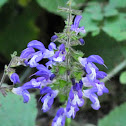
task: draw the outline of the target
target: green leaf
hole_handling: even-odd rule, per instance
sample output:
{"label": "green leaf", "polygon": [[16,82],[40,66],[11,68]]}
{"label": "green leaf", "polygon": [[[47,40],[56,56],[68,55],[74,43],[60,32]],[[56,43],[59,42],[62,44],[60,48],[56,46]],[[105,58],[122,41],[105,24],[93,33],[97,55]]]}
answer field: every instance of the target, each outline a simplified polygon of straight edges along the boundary
{"label": "green leaf", "polygon": [[126,71],[123,71],[120,75],[119,79],[121,84],[126,84]]}
{"label": "green leaf", "polygon": [[86,12],[90,13],[92,19],[98,21],[104,20],[103,19],[102,9],[100,3],[96,2],[90,2],[86,8],[85,11]]}
{"label": "green leaf", "polygon": [[81,80],[82,79],[83,71],[78,72],[80,71],[76,72],[73,72],[73,74],[77,81]]}
{"label": "green leaf", "polygon": [[60,75],[64,75],[64,74],[66,71],[67,70],[66,67],[62,66],[59,66],[59,73]]}
{"label": "green leaf", "polygon": [[123,8],[125,8],[126,6],[126,0],[108,0],[111,2],[109,2],[112,7]]}
{"label": "green leaf", "polygon": [[100,22],[103,18],[103,14],[102,16],[100,4],[96,3],[90,3],[86,8],[84,12],[82,14],[83,17],[80,23],[80,26],[84,26],[86,30],[86,33],[91,32],[92,32],[93,37],[94,36],[98,34],[99,34],[100,29],[98,25],[99,25],[99,20]]}
{"label": "green leaf", "polygon": [[104,16],[107,17],[117,16],[119,14],[117,9],[116,9],[112,7],[110,6],[112,5],[107,5],[104,9]]}
{"label": "green leaf", "polygon": [[65,102],[67,100],[67,96],[59,93],[58,95],[60,103],[61,102]]}
{"label": "green leaf", "polygon": [[[60,12],[58,12],[58,8],[59,6],[62,7],[66,7],[67,5],[65,4],[69,1],[67,0],[53,0],[53,3],[52,0],[36,0],[39,5],[43,8],[44,8],[50,12],[61,16],[66,18],[66,13]],[[73,0],[72,4],[72,8],[74,8],[79,9],[80,7],[81,6],[82,6],[85,0]]]}
{"label": "green leaf", "polygon": [[60,6],[65,7],[68,0],[53,0],[53,3],[52,0],[36,0],[39,5],[43,8],[44,8],[50,12],[53,13],[63,16],[63,17],[66,16],[65,13],[61,12],[56,11],[58,10],[58,6]]}
{"label": "green leaf", "polygon": [[110,36],[117,40],[117,41],[121,41],[126,40],[126,14],[124,13],[120,13],[120,15],[118,17],[108,18],[104,21],[104,25],[102,29],[103,29],[104,33],[105,32]]}
{"label": "green leaf", "polygon": [[101,118],[98,122],[98,126],[125,126],[126,122],[126,117],[125,119],[126,115],[126,103],[123,103],[121,106],[117,107],[110,112],[107,116],[102,119]]}
{"label": "green leaf", "polygon": [[73,54],[72,55],[75,60],[76,60],[77,62],[79,57],[83,57],[84,55],[85,54],[81,51],[75,51],[71,53]]}
{"label": "green leaf", "polygon": [[24,101],[21,99],[23,98],[19,98],[22,96],[18,96],[14,94],[10,93],[7,93],[9,94],[5,97],[3,97],[0,93],[0,105],[1,103],[0,110],[0,122],[1,126],[35,126],[35,122],[37,114],[36,104],[36,100],[34,95],[31,95],[31,99],[27,104],[22,102]]}
{"label": "green leaf", "polygon": [[0,8],[6,3],[9,1],[7,0],[0,0]]}
{"label": "green leaf", "polygon": [[69,83],[67,81],[59,79],[58,81],[60,88],[66,87],[65,86]]}
{"label": "green leaf", "polygon": [[86,0],[73,0],[72,3],[72,8],[78,9],[80,6],[84,6],[83,5]]}

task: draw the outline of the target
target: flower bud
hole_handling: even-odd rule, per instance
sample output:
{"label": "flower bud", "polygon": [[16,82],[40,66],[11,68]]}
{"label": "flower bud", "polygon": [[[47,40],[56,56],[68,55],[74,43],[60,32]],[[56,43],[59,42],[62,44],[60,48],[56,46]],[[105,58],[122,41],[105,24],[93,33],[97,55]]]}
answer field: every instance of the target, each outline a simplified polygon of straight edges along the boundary
{"label": "flower bud", "polygon": [[79,40],[81,44],[82,45],[86,44],[85,43],[84,39],[80,38]]}
{"label": "flower bud", "polygon": [[20,81],[19,77],[17,73],[12,73],[10,76],[10,80],[14,83],[12,84],[20,83]]}
{"label": "flower bud", "polygon": [[53,35],[51,38],[51,41],[53,42],[59,37],[57,35]]}

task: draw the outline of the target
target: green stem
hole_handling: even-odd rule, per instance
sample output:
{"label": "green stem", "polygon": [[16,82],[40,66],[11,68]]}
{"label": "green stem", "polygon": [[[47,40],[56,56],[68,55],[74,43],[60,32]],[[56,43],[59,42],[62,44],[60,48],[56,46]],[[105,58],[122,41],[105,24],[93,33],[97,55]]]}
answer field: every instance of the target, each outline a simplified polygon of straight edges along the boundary
{"label": "green stem", "polygon": [[119,72],[124,68],[126,67],[126,60],[125,60],[118,65],[109,73],[108,72],[108,76],[105,78],[101,80],[101,81],[105,83],[106,82],[109,80]]}
{"label": "green stem", "polygon": [[[68,37],[67,38],[66,46],[68,48],[67,56],[66,56],[66,64],[68,69],[70,64],[69,62],[70,62],[70,41],[71,41],[71,36],[70,36],[70,28],[71,26],[70,26],[70,22],[71,22],[71,3],[69,4],[69,15],[68,15],[67,35]],[[69,81],[69,75],[68,75],[68,70],[66,74],[66,80]],[[71,1],[70,1],[71,2]]]}

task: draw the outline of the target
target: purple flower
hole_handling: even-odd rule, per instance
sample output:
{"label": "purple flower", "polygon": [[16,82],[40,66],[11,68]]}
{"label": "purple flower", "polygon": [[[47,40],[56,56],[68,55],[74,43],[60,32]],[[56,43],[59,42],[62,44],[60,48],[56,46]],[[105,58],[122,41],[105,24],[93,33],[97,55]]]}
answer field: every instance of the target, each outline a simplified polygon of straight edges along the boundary
{"label": "purple flower", "polygon": [[23,100],[24,98],[23,102],[26,103],[28,102],[30,98],[30,93],[26,90],[34,88],[40,88],[41,87],[41,83],[36,81],[36,79],[32,79],[32,80],[26,83],[22,86],[17,88],[13,88],[12,91],[13,93],[19,95],[23,96]]}
{"label": "purple flower", "polygon": [[28,43],[27,47],[30,48],[30,47],[40,50],[42,52],[46,51],[45,50],[45,48],[43,44],[44,43],[39,42],[41,41],[36,40],[32,40],[32,41]]}
{"label": "purple flower", "polygon": [[83,90],[83,93],[85,97],[89,98],[92,102],[91,107],[96,110],[98,110],[100,107],[100,103],[97,96],[94,92],[96,92],[98,90],[94,88],[90,88],[92,89]]}
{"label": "purple flower", "polygon": [[50,78],[52,74],[50,70],[43,65],[41,64],[42,65],[38,65],[36,68],[40,71],[38,71],[34,74],[33,75],[44,77],[46,80],[50,79]]}
{"label": "purple flower", "polygon": [[64,126],[65,124],[65,120],[66,110],[64,108],[60,108],[57,112],[57,113],[54,119],[53,118],[52,126]]}
{"label": "purple flower", "polygon": [[97,71],[96,74],[96,78],[98,79],[102,79],[106,77],[107,75],[105,72],[101,71]]}
{"label": "purple flower", "polygon": [[104,61],[103,60],[100,56],[96,55],[92,55],[87,58],[83,58],[79,57],[79,61],[81,64],[85,69],[87,73],[86,77],[91,81],[97,80],[95,79],[100,76],[101,78],[101,75],[103,79],[103,75],[105,77],[106,76],[105,73],[101,72],[98,72],[99,70],[93,62],[103,65],[104,65]]}
{"label": "purple flower", "polygon": [[43,58],[49,58],[53,56],[54,55],[54,51],[53,50],[49,50],[47,48],[43,54]]}
{"label": "purple flower", "polygon": [[56,49],[56,44],[52,42],[51,42],[48,47],[49,50],[52,51],[53,51],[54,48],[56,51],[57,47]]}
{"label": "purple flower", "polygon": [[83,95],[81,87],[80,89],[80,85],[81,84],[77,83],[73,86],[72,87],[69,93],[69,99],[72,105],[76,106],[76,105],[80,107],[83,106],[84,102],[84,99],[82,97]]}
{"label": "purple flower", "polygon": [[75,24],[71,25],[71,30],[76,32],[77,35],[79,32],[85,33],[86,32],[84,28],[84,27],[79,28],[79,24],[82,17],[83,16],[77,15],[75,18],[74,23]]}
{"label": "purple flower", "polygon": [[94,86],[94,82],[90,81],[87,77],[83,77],[82,80],[84,86],[86,87],[90,87]]}
{"label": "purple flower", "polygon": [[18,95],[22,95],[24,100],[22,101],[25,103],[27,103],[29,101],[30,97],[30,96],[29,92],[21,87],[17,87],[19,88],[13,88],[12,91],[13,93]]}
{"label": "purple flower", "polygon": [[57,62],[61,62],[65,60],[66,53],[65,49],[65,45],[63,44],[62,43],[59,47],[59,50],[55,52],[54,56],[53,57],[53,61]]}
{"label": "purple flower", "polygon": [[35,67],[40,63],[38,63],[41,59],[42,61],[43,55],[41,51],[36,51],[38,52],[34,53],[32,57],[27,64],[31,66],[29,67]]}
{"label": "purple flower", "polygon": [[50,76],[50,80],[53,80],[56,76],[57,75],[53,74]]}
{"label": "purple flower", "polygon": [[11,73],[10,80],[14,83],[12,84],[20,83],[20,81],[19,77],[17,73],[13,73],[12,75]]}
{"label": "purple flower", "polygon": [[87,58],[87,62],[94,62],[99,64],[104,65],[104,61],[100,56],[96,55],[92,55]]}
{"label": "purple flower", "polygon": [[101,82],[98,80],[96,80],[95,84],[97,88],[97,92],[98,96],[104,95],[102,94],[104,93],[108,93],[109,91],[105,86],[103,82]]}
{"label": "purple flower", "polygon": [[59,37],[57,35],[53,35],[51,38],[51,41],[53,42]]}
{"label": "purple flower", "polygon": [[47,93],[41,100],[41,101],[43,104],[42,108],[43,112],[47,112],[51,107],[53,103],[54,99],[57,95],[58,94],[58,90],[53,90],[49,87],[44,87],[44,88],[40,90],[40,94],[44,94]]}
{"label": "purple flower", "polygon": [[31,56],[35,53],[35,50],[32,48],[27,48],[23,50],[20,56],[20,58],[24,59],[28,59],[32,57]]}
{"label": "purple flower", "polygon": [[77,110],[78,112],[79,110],[79,109],[77,105],[72,105],[70,101],[68,101],[66,109],[66,116],[69,118],[71,118],[71,115],[74,120]]}

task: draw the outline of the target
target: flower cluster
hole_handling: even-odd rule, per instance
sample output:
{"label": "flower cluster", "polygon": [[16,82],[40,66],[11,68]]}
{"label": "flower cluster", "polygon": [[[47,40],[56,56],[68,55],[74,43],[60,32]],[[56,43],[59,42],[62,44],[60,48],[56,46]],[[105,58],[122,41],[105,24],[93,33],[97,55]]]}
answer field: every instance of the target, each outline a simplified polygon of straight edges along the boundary
{"label": "flower cluster", "polygon": [[[75,118],[76,112],[79,111],[79,107],[82,107],[84,104],[84,98],[88,98],[92,101],[91,107],[97,111],[100,107],[100,103],[97,97],[103,95],[103,93],[108,93],[108,89],[106,88],[104,83],[98,79],[102,79],[108,75],[104,72],[99,70],[97,66],[93,63],[97,63],[105,66],[103,59],[100,56],[96,55],[92,55],[86,58],[81,58],[83,57],[78,56],[77,60],[74,59],[74,55],[75,55],[77,51],[72,48],[72,42],[75,41],[79,42],[83,45],[85,42],[82,38],[78,37],[80,32],[85,33],[85,31],[84,27],[79,28],[79,23],[82,17],[81,15],[77,15],[74,20],[73,24],[66,23],[68,24],[65,25],[71,25],[65,28],[69,28],[63,31],[63,33],[52,36],[51,41],[47,50],[45,47],[40,41],[34,40],[28,43],[27,48],[23,50],[20,56],[20,59],[24,61],[25,65],[25,66],[38,69],[37,70],[34,74],[30,76],[32,77],[33,75],[37,77],[36,78],[32,78],[29,82],[24,83],[22,86],[15,88],[12,89],[12,92],[18,95],[22,95],[24,103],[28,102],[30,98],[30,94],[28,90],[34,88],[40,90],[41,98],[41,102],[43,103],[42,108],[43,112],[47,112],[51,107],[54,101],[54,99],[61,91],[59,87],[60,87],[59,79],[64,81],[64,85],[68,87],[69,92],[68,93],[68,100],[66,106],[67,107],[62,107],[58,110],[56,115],[54,119],[53,118],[52,126],[64,126],[65,124],[65,119],[68,118]],[[76,69],[81,70],[82,74],[81,77],[77,78],[73,71],[74,71],[74,63],[75,65],[77,61],[78,64],[81,64],[76,67]],[[14,72],[10,77],[11,81],[15,84],[20,82],[18,75]],[[43,65],[39,62],[44,59],[48,59],[48,62],[44,65]],[[61,66],[63,66],[64,72],[64,73],[60,75],[59,71]],[[62,43],[57,47],[54,41],[58,41]],[[73,56],[69,54],[73,51]],[[71,18],[70,20],[67,20],[70,22]],[[69,44],[68,42],[69,39]]]}

